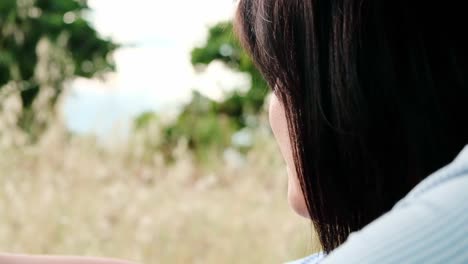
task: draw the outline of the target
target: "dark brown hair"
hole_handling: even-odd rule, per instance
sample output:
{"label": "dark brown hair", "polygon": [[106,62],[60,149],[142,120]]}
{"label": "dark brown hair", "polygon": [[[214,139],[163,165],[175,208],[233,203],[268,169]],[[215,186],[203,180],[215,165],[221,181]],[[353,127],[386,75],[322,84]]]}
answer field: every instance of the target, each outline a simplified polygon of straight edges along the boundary
{"label": "dark brown hair", "polygon": [[394,0],[240,0],[235,23],[238,36],[268,83],[285,107],[292,143],[297,172],[310,215],[325,251],[329,252],[344,242],[352,231],[358,230],[388,210],[412,188],[429,174],[451,161],[468,141],[468,59],[464,12],[460,2],[446,3],[428,1]]}

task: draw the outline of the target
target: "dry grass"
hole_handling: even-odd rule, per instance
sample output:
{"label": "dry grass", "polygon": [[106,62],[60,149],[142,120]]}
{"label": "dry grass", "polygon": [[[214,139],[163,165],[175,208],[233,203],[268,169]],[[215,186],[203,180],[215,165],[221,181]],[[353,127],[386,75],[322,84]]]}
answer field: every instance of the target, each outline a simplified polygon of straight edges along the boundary
{"label": "dry grass", "polygon": [[192,160],[182,145],[178,152],[178,162],[172,166],[166,166],[156,154],[152,162],[143,162],[129,145],[107,149],[96,147],[92,140],[81,138],[66,139],[60,129],[54,128],[46,134],[39,144],[17,148],[5,148],[1,150],[0,169],[0,247],[2,251],[18,253],[87,255],[108,256],[133,260],[143,263],[278,263],[304,256],[314,250],[309,223],[295,215],[288,207],[286,199],[286,179],[284,166],[279,156],[277,148],[270,135],[265,133],[257,135],[256,146],[248,157],[246,166],[239,168],[226,166],[220,161],[218,168],[211,171],[202,170]]}

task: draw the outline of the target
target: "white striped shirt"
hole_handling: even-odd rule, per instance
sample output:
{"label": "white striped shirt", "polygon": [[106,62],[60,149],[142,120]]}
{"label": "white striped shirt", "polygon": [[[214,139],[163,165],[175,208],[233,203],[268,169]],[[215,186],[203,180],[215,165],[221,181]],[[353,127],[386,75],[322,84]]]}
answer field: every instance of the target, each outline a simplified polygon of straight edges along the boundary
{"label": "white striped shirt", "polygon": [[352,233],[345,243],[325,257],[317,254],[291,263],[298,264],[324,264],[347,263],[377,263],[381,264],[392,263],[458,263],[468,264],[468,144],[453,162],[432,174],[415,187],[412,191],[395,205],[393,209],[357,232]]}

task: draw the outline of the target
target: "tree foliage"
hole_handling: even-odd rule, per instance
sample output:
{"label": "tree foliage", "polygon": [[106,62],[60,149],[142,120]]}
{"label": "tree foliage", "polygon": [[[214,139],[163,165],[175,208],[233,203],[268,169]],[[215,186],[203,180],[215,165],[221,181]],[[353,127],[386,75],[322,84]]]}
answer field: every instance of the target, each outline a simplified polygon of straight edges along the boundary
{"label": "tree foliage", "polygon": [[225,148],[231,144],[231,137],[234,132],[240,128],[238,120],[234,119],[230,116],[220,111],[218,103],[210,99],[195,91],[193,94],[191,102],[185,106],[183,110],[179,115],[175,122],[167,126],[164,130],[166,149],[176,145],[181,138],[186,138],[188,146],[195,154],[198,159],[203,162],[208,162],[209,154],[213,152],[218,153],[222,152]]}
{"label": "tree foliage", "polygon": [[75,77],[92,77],[102,73],[114,70],[114,65],[111,54],[118,46],[111,41],[101,38],[91,24],[85,18],[88,7],[86,0],[0,0],[0,90],[11,83],[15,91],[20,93],[24,111],[20,124],[26,127],[32,124],[36,118],[35,112],[32,107],[42,91],[47,90],[48,96],[46,105],[40,107],[53,107],[64,87],[64,82]]}
{"label": "tree foliage", "polygon": [[[234,91],[229,94],[221,101],[215,101],[194,90],[191,102],[184,106],[180,114],[175,121],[165,126],[163,135],[164,139],[159,147],[171,159],[170,153],[180,139],[184,138],[188,141],[188,145],[198,159],[202,161],[209,161],[210,155],[219,154],[227,148],[233,146],[232,138],[235,133],[247,127],[253,127],[257,124],[256,119],[263,106],[267,92],[267,85],[247,55],[240,46],[233,34],[233,27],[231,22],[222,22],[210,28],[206,42],[203,46],[194,48],[191,54],[191,62],[196,69],[203,68],[214,61],[220,61],[236,72],[242,72],[247,74],[252,78],[251,86],[246,88],[246,92]],[[151,119],[141,117],[137,127],[142,127],[142,120],[147,121]]]}
{"label": "tree foliage", "polygon": [[[252,79],[252,83],[245,94],[234,93],[226,98],[221,104],[221,108],[227,108],[238,115],[245,114],[252,114],[257,115],[263,105],[267,92],[267,86],[262,76],[257,70],[247,54],[243,50],[233,33],[233,25],[231,21],[220,23],[210,28],[207,40],[204,46],[193,49],[191,56],[193,65],[207,65],[216,60],[221,61],[227,65],[233,70],[246,73],[250,75]],[[237,110],[233,111],[235,107]]]}

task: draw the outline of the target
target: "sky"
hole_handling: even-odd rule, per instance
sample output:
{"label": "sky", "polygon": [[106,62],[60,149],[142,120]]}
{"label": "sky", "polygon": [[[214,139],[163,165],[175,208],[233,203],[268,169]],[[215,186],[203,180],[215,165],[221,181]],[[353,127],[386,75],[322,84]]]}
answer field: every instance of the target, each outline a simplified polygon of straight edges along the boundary
{"label": "sky", "polygon": [[86,133],[106,134],[112,129],[128,130],[130,121],[140,113],[147,111],[166,113],[174,112],[182,104],[190,99],[192,89],[196,89],[214,99],[220,99],[225,92],[246,85],[249,81],[248,76],[230,71],[222,63],[213,63],[201,74],[197,74],[190,63],[190,51],[196,46],[203,45],[209,26],[232,17],[235,7],[235,1],[231,0],[118,0],[88,0],[92,11],[89,15],[89,19],[102,36],[111,38],[124,46],[115,52],[114,57],[118,71],[107,76],[106,81],[96,80],[78,79],[72,82],[64,100],[63,113],[67,125],[73,132]]}

